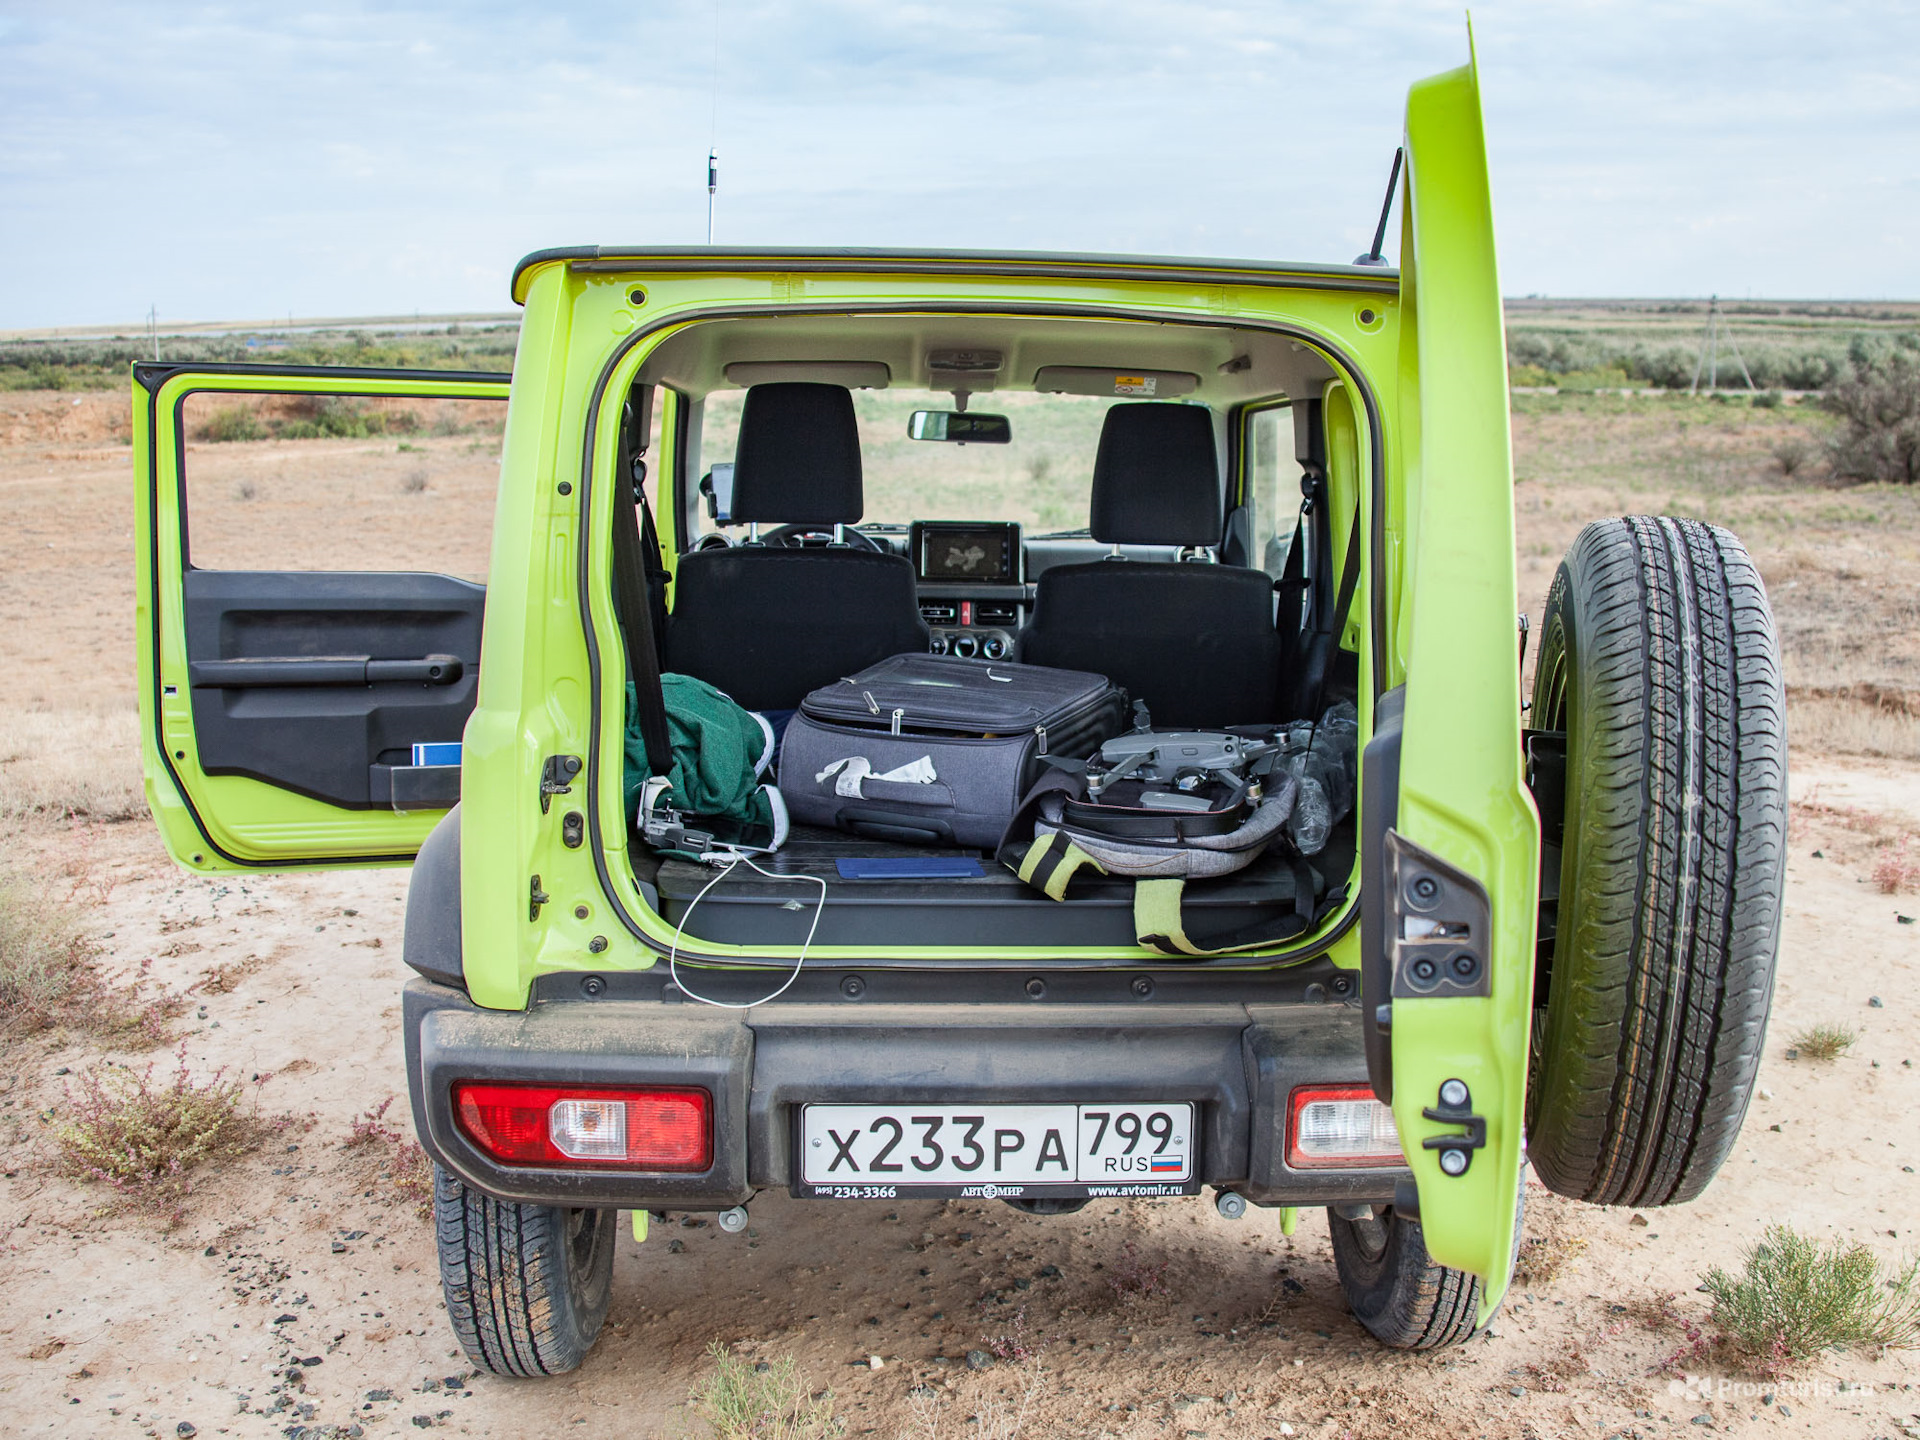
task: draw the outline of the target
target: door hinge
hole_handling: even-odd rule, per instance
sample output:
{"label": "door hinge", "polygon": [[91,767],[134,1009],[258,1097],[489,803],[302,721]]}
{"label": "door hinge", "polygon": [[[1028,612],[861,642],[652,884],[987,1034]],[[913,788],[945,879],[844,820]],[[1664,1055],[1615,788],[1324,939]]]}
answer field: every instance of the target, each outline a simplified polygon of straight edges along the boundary
{"label": "door hinge", "polygon": [[541,875],[535,874],[531,877],[529,891],[529,922],[537,922],[541,907],[550,902],[551,896],[541,888]]}
{"label": "door hinge", "polygon": [[580,771],[582,763],[579,757],[571,755],[554,755],[548,757],[544,765],[540,786],[540,804],[543,815],[549,813],[551,801],[554,795],[571,794],[571,781]]}

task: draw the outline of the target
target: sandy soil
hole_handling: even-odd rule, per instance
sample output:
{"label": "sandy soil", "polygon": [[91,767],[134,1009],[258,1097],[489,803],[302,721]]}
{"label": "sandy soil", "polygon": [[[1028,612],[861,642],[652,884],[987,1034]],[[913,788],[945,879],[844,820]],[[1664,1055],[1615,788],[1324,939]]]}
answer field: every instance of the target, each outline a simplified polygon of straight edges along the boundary
{"label": "sandy soil", "polygon": [[[177,1229],[47,1172],[48,1131],[77,1072],[102,1058],[83,1043],[27,1041],[0,1056],[0,1214],[0,1433],[294,1436],[441,1428],[469,1435],[703,1436],[685,1403],[715,1339],[758,1359],[793,1355],[814,1387],[832,1387],[850,1435],[920,1437],[909,1391],[926,1386],[943,1436],[981,1435],[988,1401],[1033,1392],[1026,1436],[1232,1437],[1653,1436],[1708,1432],[1897,1437],[1920,1425],[1915,1355],[1834,1355],[1783,1384],[1761,1385],[1725,1356],[1690,1367],[1745,1390],[1703,1395],[1657,1369],[1706,1313],[1702,1271],[1730,1266],[1773,1220],[1903,1254],[1920,1218],[1920,983],[1920,896],[1882,895],[1869,878],[1887,842],[1920,825],[1920,765],[1797,755],[1793,857],[1775,1020],[1754,1109],[1735,1155],[1702,1201],[1666,1212],[1577,1208],[1529,1186],[1530,1266],[1489,1336],[1435,1357],[1383,1353],[1345,1313],[1319,1214],[1288,1239],[1266,1211],[1229,1223],[1202,1202],[1140,1201],[1044,1220],[976,1201],[840,1205],[760,1196],[744,1237],[678,1215],[619,1245],[610,1328],[578,1375],[529,1384],[472,1376],[443,1321],[430,1228],[347,1142],[355,1118],[402,1089],[397,1000],[405,871],[213,881],[181,875],[143,822],[84,828],[24,820],[9,835],[15,862],[87,906],[110,965],[185,992],[218,966],[241,973],[228,992],[196,991],[174,1027],[193,1072],[257,1076],[260,1111],[312,1122],[198,1183]],[[48,710],[128,703],[131,694],[127,455],[109,428],[123,398],[0,396],[0,488],[21,494],[22,564],[0,573],[0,652],[20,694]],[[1785,1058],[1793,1031],[1823,1020],[1861,1028],[1853,1052],[1826,1066]],[[1038,1358],[973,1372],[963,1357],[1020,1332]],[[1563,522],[1522,521],[1522,547],[1562,544],[1578,504],[1553,491]],[[1121,1295],[1115,1282],[1146,1277],[1162,1293]],[[170,1067],[167,1049],[115,1058]]]}

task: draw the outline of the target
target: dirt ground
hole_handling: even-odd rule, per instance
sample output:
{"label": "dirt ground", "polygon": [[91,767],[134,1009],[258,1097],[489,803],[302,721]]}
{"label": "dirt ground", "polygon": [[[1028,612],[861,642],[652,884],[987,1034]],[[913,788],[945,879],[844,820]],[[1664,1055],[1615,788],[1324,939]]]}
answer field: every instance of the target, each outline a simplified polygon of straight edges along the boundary
{"label": "dirt ground", "polygon": [[[1702,1271],[1728,1266],[1775,1220],[1900,1256],[1920,1237],[1920,925],[1920,895],[1881,894],[1874,868],[1920,824],[1920,774],[1896,708],[1813,689],[1866,682],[1904,694],[1916,653],[1898,617],[1920,575],[1910,496],[1790,490],[1767,472],[1768,434],[1676,432],[1671,416],[1574,409],[1516,415],[1522,591],[1536,609],[1557,555],[1586,517],[1630,509],[1722,510],[1753,540],[1790,640],[1797,706],[1828,706],[1824,734],[1867,754],[1795,749],[1793,850],[1779,985],[1758,1096],[1736,1152],[1705,1198],[1666,1212],[1577,1208],[1529,1185],[1529,1245],[1511,1299],[1486,1337],[1434,1356],[1383,1353],[1344,1311],[1321,1215],[1307,1211],[1290,1239],[1268,1211],[1227,1222],[1203,1201],[1099,1202],[1074,1217],[1030,1218],[994,1202],[824,1203],[760,1196],[747,1234],[729,1237],[698,1216],[656,1221],[644,1245],[622,1233],[608,1330],[580,1373],[545,1382],[473,1376],[444,1321],[429,1225],[349,1139],[354,1121],[391,1095],[403,1110],[398,1002],[405,871],[206,880],[173,869],[148,823],[64,821],[0,804],[13,865],[85,910],[110,966],[191,994],[173,1029],[190,1069],[254,1078],[259,1111],[311,1121],[197,1182],[177,1228],[49,1173],[48,1130],[98,1049],[69,1039],[22,1041],[1,1054],[0,1434],[286,1437],[397,1433],[703,1437],[687,1400],[717,1339],[754,1361],[793,1356],[813,1389],[831,1388],[850,1436],[1007,1436],[1009,1409],[1029,1405],[1020,1434],[1036,1437],[1639,1437],[1707,1433],[1893,1437],[1920,1433],[1916,1355],[1836,1354],[1772,1384],[1723,1355],[1662,1371],[1706,1312]],[[102,787],[133,785],[138,766],[97,736],[132,738],[131,500],[123,395],[0,395],[0,484],[15,522],[15,558],[0,574],[0,650],[17,704],[39,719],[0,731],[0,795],[28,793],[27,775],[86,769]],[[478,463],[450,436],[422,460],[387,441],[288,441],[392,477],[401,495],[468,516],[460,548],[484,551],[485,508],[454,504]],[[1795,1031],[1828,1020],[1862,1030],[1852,1052],[1826,1065],[1787,1057]],[[1668,495],[1638,478],[1679,446],[1707,477]],[[237,476],[276,447],[255,441],[210,456]],[[448,466],[417,492],[399,465]],[[169,1046],[114,1058],[171,1069]],[[1835,634],[1859,638],[1859,663],[1833,653]],[[969,1369],[968,1351],[1000,1352],[989,1369]]]}

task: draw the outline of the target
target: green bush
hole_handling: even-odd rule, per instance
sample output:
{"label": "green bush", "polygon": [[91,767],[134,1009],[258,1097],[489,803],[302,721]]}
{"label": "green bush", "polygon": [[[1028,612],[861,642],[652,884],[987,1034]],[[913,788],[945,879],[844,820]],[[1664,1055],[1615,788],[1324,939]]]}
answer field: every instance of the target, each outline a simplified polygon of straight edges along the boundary
{"label": "green bush", "polygon": [[1920,1340],[1920,1257],[1895,1268],[1884,1265],[1866,1245],[1840,1241],[1824,1246],[1786,1226],[1773,1224],[1745,1255],[1743,1270],[1737,1277],[1716,1267],[1704,1277],[1704,1287],[1713,1299],[1713,1323],[1738,1347],[1775,1370],[1828,1349],[1851,1345],[1910,1346]]}
{"label": "green bush", "polygon": [[1918,346],[1905,336],[1891,347],[1878,347],[1857,339],[1850,350],[1848,374],[1827,389],[1822,406],[1842,419],[1843,425],[1828,444],[1833,471],[1838,478],[1867,482],[1911,484],[1920,479],[1920,355]]}
{"label": "green bush", "polygon": [[250,441],[263,438],[267,432],[252,409],[244,406],[233,406],[219,408],[197,429],[196,438],[211,442],[229,442]]}

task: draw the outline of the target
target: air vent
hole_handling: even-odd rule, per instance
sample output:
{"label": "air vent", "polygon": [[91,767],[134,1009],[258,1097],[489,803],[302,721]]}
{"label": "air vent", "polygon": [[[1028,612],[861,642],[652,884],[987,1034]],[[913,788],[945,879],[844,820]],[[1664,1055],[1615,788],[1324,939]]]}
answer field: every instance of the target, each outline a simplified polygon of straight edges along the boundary
{"label": "air vent", "polygon": [[947,602],[923,602],[918,606],[922,619],[931,624],[951,624],[956,621],[958,613],[958,604]]}
{"label": "air vent", "polygon": [[979,625],[1010,626],[1017,622],[1017,605],[1010,603],[981,601],[974,604],[974,622]]}

